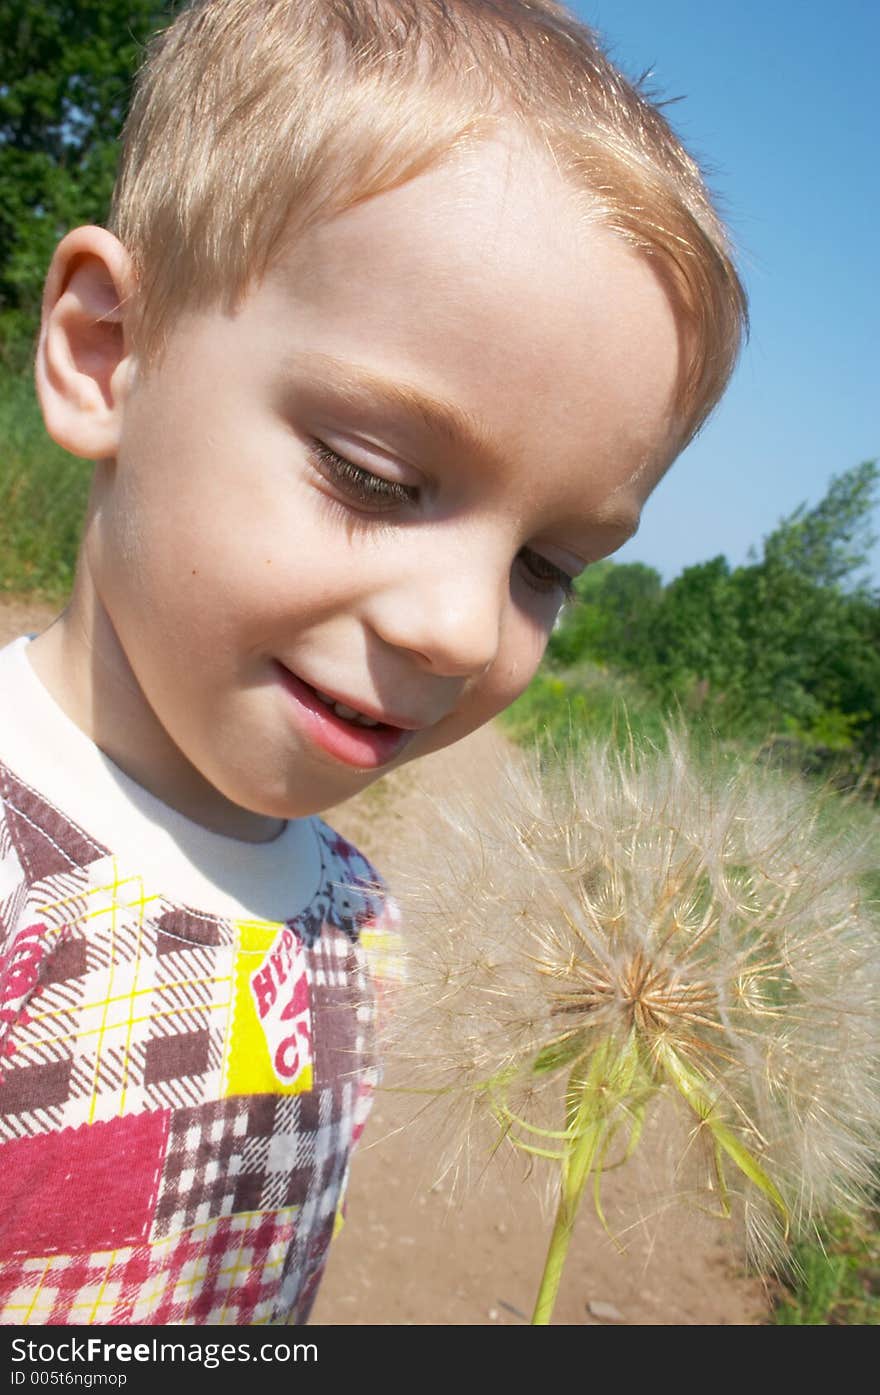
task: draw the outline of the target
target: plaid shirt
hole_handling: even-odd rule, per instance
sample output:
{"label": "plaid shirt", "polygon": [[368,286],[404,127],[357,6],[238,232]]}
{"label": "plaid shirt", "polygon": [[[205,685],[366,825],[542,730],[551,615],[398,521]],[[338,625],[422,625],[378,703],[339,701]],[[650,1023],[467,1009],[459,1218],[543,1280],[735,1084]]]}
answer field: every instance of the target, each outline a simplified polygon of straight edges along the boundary
{"label": "plaid shirt", "polygon": [[344,1194],[349,1156],[366,1120],[376,1076],[371,1047],[374,1004],[366,962],[370,940],[380,942],[393,912],[369,863],[321,820],[312,820],[322,871],[311,903],[287,921],[228,919],[176,904],[0,762],[0,1322],[24,1324],[245,1324],[307,1321]]}

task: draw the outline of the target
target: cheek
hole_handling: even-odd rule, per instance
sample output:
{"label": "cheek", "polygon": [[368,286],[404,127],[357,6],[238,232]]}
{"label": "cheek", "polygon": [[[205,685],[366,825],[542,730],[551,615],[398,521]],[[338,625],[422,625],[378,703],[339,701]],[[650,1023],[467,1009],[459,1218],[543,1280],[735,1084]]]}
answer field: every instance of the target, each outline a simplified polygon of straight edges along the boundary
{"label": "cheek", "polygon": [[499,681],[508,695],[504,705],[508,705],[520,695],[532,680],[545,654],[556,613],[555,611],[543,620],[518,611],[511,625],[510,639],[505,642],[496,665],[499,671]]}
{"label": "cheek", "polygon": [[486,724],[512,704],[526,688],[537,670],[549,639],[549,628],[518,614],[489,673],[474,686],[452,715],[408,748],[407,761],[454,744]]}
{"label": "cheek", "polygon": [[510,706],[526,689],[537,671],[546,649],[550,630],[518,615],[513,622],[492,668],[475,690],[473,700],[479,723],[486,722]]}

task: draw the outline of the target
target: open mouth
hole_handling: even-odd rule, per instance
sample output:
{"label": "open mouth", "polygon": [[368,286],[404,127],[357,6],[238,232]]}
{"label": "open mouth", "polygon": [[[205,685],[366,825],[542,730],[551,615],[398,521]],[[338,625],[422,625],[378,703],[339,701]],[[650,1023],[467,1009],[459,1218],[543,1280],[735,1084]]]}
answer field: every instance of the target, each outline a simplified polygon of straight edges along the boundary
{"label": "open mouth", "polygon": [[306,684],[317,699],[323,703],[336,716],[352,725],[370,728],[381,728],[385,730],[399,730],[385,723],[365,715],[333,699],[310,685]]}
{"label": "open mouth", "polygon": [[399,731],[400,727],[393,727],[384,721],[379,721],[374,717],[368,717],[343,703],[338,702],[324,693],[320,692],[302,679],[300,679],[301,684],[310,691],[315,700],[338,721],[342,721],[351,727],[360,727],[368,731]]}
{"label": "open mouth", "polygon": [[278,667],[284,688],[294,701],[292,709],[297,726],[314,743],[345,764],[364,769],[378,768],[397,756],[416,733],[369,717],[317,690],[279,663]]}

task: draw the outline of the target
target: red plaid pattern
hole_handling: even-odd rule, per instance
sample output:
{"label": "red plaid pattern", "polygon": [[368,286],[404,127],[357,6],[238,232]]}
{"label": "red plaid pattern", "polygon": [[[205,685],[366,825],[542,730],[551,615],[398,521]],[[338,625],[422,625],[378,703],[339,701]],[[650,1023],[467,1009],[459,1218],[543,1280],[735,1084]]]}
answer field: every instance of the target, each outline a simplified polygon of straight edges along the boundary
{"label": "red plaid pattern", "polygon": [[243,1325],[283,1320],[288,1314],[276,1312],[280,1278],[295,1232],[296,1210],[292,1208],[274,1213],[223,1217],[162,1241],[97,1254],[24,1260],[6,1270],[8,1292],[1,1319],[8,1324],[234,1324]]}

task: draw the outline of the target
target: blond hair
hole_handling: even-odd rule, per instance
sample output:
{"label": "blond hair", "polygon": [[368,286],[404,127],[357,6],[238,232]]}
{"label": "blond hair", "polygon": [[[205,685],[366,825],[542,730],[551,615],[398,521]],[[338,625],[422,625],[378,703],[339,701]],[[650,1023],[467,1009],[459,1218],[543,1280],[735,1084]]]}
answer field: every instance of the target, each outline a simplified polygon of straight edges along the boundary
{"label": "blond hair", "polygon": [[235,302],[296,231],[409,180],[458,148],[513,120],[552,159],[563,178],[587,193],[600,221],[653,261],[675,305],[688,347],[680,392],[682,444],[694,434],[721,395],[734,366],[747,322],[746,301],[725,234],[698,167],[655,105],[613,67],[590,30],[552,0],[195,0],[153,42],[141,71],[126,128],[110,226],[132,255],[136,279],[130,318],[133,343],[146,359],[159,355],[167,327],[181,310]]}

